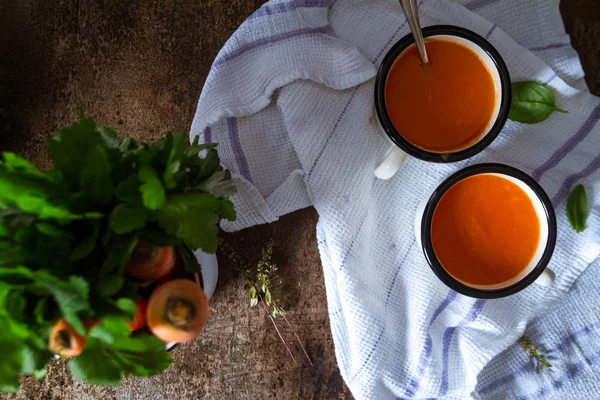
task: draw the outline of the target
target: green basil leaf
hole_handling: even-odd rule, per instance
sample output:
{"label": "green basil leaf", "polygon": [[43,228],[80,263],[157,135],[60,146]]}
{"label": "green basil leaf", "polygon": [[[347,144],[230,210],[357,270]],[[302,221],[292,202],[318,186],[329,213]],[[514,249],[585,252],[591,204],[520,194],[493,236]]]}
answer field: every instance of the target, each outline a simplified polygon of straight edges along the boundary
{"label": "green basil leaf", "polygon": [[157,210],[163,207],[166,202],[166,197],[164,188],[161,181],[153,167],[143,166],[139,172],[139,178],[143,183],[140,187],[144,204],[148,209]]}
{"label": "green basil leaf", "polygon": [[587,198],[584,186],[580,184],[576,186],[570,194],[567,200],[567,216],[570,223],[574,230],[579,233],[585,231],[585,225],[588,215],[587,202]]}
{"label": "green basil leaf", "polygon": [[565,110],[558,108],[555,104],[554,94],[549,86],[535,81],[526,81],[522,82],[516,82],[512,83],[512,96],[511,105],[508,118],[514,121],[531,124],[538,123],[548,118],[553,111],[557,111],[563,113],[568,113]]}

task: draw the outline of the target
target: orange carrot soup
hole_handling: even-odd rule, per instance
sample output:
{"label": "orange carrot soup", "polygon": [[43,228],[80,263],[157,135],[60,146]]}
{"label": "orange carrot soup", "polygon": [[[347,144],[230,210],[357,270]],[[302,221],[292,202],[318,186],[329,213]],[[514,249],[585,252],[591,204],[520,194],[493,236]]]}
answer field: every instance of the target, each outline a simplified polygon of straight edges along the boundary
{"label": "orange carrot soup", "polygon": [[439,153],[449,153],[464,149],[477,142],[482,135],[486,133],[496,105],[496,94],[493,77],[483,60],[471,49],[457,42],[441,38],[427,38],[425,42],[429,60],[428,64],[422,65],[415,44],[411,46],[398,57],[392,66],[386,79],[385,92],[385,103],[388,114],[395,128],[404,138],[415,146],[427,151]]}
{"label": "orange carrot soup", "polygon": [[531,199],[524,190],[510,180],[494,174],[481,174],[469,177],[452,186],[442,197],[434,212],[431,228],[431,235],[434,252],[443,268],[456,279],[466,284],[477,285],[491,285],[504,283],[519,275],[534,258],[540,239],[540,223]]}

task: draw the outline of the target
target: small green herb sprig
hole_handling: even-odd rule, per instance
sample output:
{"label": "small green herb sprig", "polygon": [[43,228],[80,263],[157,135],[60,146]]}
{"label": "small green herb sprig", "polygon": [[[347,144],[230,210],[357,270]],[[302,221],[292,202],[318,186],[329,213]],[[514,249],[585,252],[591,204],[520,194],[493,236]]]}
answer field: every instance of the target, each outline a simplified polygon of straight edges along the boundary
{"label": "small green herb sprig", "polygon": [[219,245],[221,254],[225,255],[233,266],[243,274],[244,280],[244,291],[248,294],[250,302],[250,307],[254,307],[261,303],[278,335],[293,361],[297,362],[287,342],[283,337],[276,322],[276,317],[281,317],[285,322],[298,342],[306,358],[312,367],[313,363],[299,337],[289,321],[286,317],[286,312],[281,305],[281,299],[282,293],[280,289],[275,287],[275,282],[277,278],[278,265],[272,261],[273,253],[273,241],[271,240],[264,244],[261,250],[261,257],[259,261],[253,264],[243,261],[235,250],[226,241],[221,240]]}
{"label": "small green herb sprig", "polygon": [[279,315],[285,316],[285,311],[281,306],[281,290],[278,288],[274,288],[274,282],[277,276],[278,265],[272,262],[273,250],[273,241],[271,240],[264,245],[261,251],[262,258],[251,268],[245,270],[245,280],[244,289],[248,294],[250,298],[250,306],[253,307],[259,303],[260,298],[263,298],[266,305],[270,310],[271,315],[275,317]]}
{"label": "small green herb sprig", "polygon": [[529,359],[533,364],[537,373],[541,372],[542,369],[545,368],[552,370],[552,365],[547,359],[547,355],[540,352],[529,337],[524,334],[517,342],[525,351],[529,353]]}

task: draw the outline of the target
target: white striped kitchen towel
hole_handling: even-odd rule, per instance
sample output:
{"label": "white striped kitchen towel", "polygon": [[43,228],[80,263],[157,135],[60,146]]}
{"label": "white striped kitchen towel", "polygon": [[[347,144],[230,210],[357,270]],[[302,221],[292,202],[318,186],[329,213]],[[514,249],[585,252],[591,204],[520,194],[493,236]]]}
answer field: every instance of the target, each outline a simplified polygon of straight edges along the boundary
{"label": "white striped kitchen towel", "polygon": [[[444,0],[421,0],[419,4],[423,25],[452,24],[468,28],[487,38],[503,56],[514,80],[536,80],[548,83],[555,92],[558,105],[570,113],[553,115],[541,124],[525,125],[509,121],[493,145],[474,158],[451,165],[432,164],[409,158],[392,180],[377,181],[372,171],[388,145],[374,113],[373,98],[375,70],[388,49],[409,31],[398,0],[280,0],[268,2],[244,22],[216,58],[202,92],[190,134],[218,143],[223,162],[237,176],[239,192],[234,198],[239,221],[222,225],[228,231],[274,221],[281,215],[312,205],[319,213],[317,236],[324,272],[332,333],[341,374],[357,399],[434,398],[486,398],[535,397],[537,392],[562,398],[579,398],[575,388],[584,385],[598,358],[592,343],[583,352],[578,344],[594,336],[599,323],[592,312],[574,312],[583,295],[567,294],[574,281],[600,254],[600,125],[600,100],[577,88],[583,88],[581,66],[561,23],[557,0],[473,0],[457,3]],[[417,206],[449,174],[468,165],[487,161],[507,163],[533,175],[549,194],[556,208],[559,229],[557,247],[550,265],[558,277],[550,289],[535,285],[509,298],[485,301],[468,298],[449,290],[433,275],[414,239],[413,222]],[[530,321],[540,314],[527,333],[561,355],[551,375],[532,375],[525,354],[513,345]],[[590,212],[586,232],[577,235],[569,226],[565,214],[565,198],[576,183],[584,183],[588,189]],[[600,297],[597,291],[584,294],[597,301]],[[586,277],[590,281],[597,279],[599,271]]]}

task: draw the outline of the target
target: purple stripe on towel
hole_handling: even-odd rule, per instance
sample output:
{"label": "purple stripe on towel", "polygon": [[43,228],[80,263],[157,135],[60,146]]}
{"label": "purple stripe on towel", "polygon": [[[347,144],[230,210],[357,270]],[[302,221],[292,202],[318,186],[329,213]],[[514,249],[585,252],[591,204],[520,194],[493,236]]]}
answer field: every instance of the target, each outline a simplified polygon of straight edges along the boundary
{"label": "purple stripe on towel", "polygon": [[228,126],[231,143],[234,155],[240,171],[241,176],[251,183],[253,182],[247,160],[244,152],[240,142],[237,123],[237,119],[232,117],[227,119]]}
{"label": "purple stripe on towel", "polygon": [[348,382],[349,384],[353,382],[360,374],[364,368],[370,360],[370,359],[374,353],[382,337],[385,330],[383,327],[380,332],[373,347],[362,364],[361,365],[361,366],[357,371],[350,379]]}
{"label": "purple stripe on towel", "polygon": [[472,11],[486,6],[491,4],[495,2],[497,0],[474,0],[464,5],[466,8]]}
{"label": "purple stripe on towel", "polygon": [[429,322],[427,329],[427,337],[419,359],[419,364],[416,376],[412,377],[404,394],[409,397],[413,397],[419,389],[421,380],[430,359],[432,348],[432,340],[429,331],[434,322],[440,314],[444,311],[447,306],[455,300],[458,293],[450,289],[446,297],[437,308],[434,312]]}
{"label": "purple stripe on towel", "polygon": [[559,342],[559,343],[555,348],[548,351],[547,353],[550,355],[553,353],[563,351],[566,347],[568,345],[572,343],[579,338],[583,336],[586,336],[600,327],[600,322],[596,322],[585,326],[582,328],[572,333]]}
{"label": "purple stripe on towel", "polygon": [[486,301],[484,300],[477,300],[465,318],[455,327],[450,327],[445,330],[443,337],[443,362],[442,379],[440,393],[443,396],[447,394],[449,384],[448,379],[449,366],[448,365],[450,346],[451,345],[453,336],[457,328],[462,327],[468,323],[475,321],[481,312]]}
{"label": "purple stripe on towel", "polygon": [[[533,370],[533,366],[531,362],[526,362],[517,370],[498,379],[478,390],[478,392],[482,395],[489,393],[502,386],[509,383],[518,377],[523,375]],[[581,337],[586,336],[599,328],[600,328],[600,322],[594,322],[570,334],[561,340],[557,346],[547,351],[548,356],[554,353],[563,351],[566,347],[568,345]]]}
{"label": "purple stripe on towel", "polygon": [[212,134],[210,126],[207,126],[204,132],[204,143],[211,143],[212,141]]}
{"label": "purple stripe on towel", "polygon": [[[388,49],[394,39],[406,25],[407,21],[405,20],[397,29],[394,33],[378,53],[373,60],[373,63],[376,64],[381,56],[383,56],[384,52]],[[421,7],[424,1],[425,0],[420,0],[417,5],[417,9]]]}
{"label": "purple stripe on towel", "polygon": [[[585,357],[584,360],[579,362],[570,364],[563,368],[564,373],[558,378],[552,381],[552,387],[555,389],[559,389],[567,381],[574,379],[579,373],[583,371],[586,366],[591,366],[600,360],[600,351],[590,356]],[[518,400],[536,400],[544,397],[552,391],[552,388],[547,385],[544,385],[535,392],[522,396],[518,397]]]}
{"label": "purple stripe on towel", "polygon": [[259,17],[272,15],[282,13],[286,13],[290,11],[296,10],[298,8],[320,8],[327,7],[327,0],[291,0],[291,1],[269,5],[265,5],[257,10],[246,19],[251,20]]}
{"label": "purple stripe on towel", "polygon": [[555,73],[553,73],[553,74],[550,78],[545,81],[545,84],[547,84],[551,83],[554,79],[558,77],[559,76]]}
{"label": "purple stripe on towel", "polygon": [[580,172],[570,175],[564,182],[558,193],[554,197],[552,200],[554,207],[557,207],[568,195],[572,187],[576,184],[582,179],[595,172],[600,168],[600,155],[596,156],[590,164]]}
{"label": "purple stripe on towel", "polygon": [[397,272],[392,281],[387,291],[385,307],[387,311],[387,309],[391,295],[395,286],[397,278],[400,275],[405,262],[413,248],[416,242],[416,241],[415,237],[413,239],[407,250],[401,260],[399,264],[398,272]]}
{"label": "purple stripe on towel", "polygon": [[557,43],[544,46],[535,48],[531,48],[530,51],[541,51],[545,50],[556,49],[566,47],[571,45],[570,41],[569,43]]}
{"label": "purple stripe on towel", "polygon": [[490,392],[504,385],[509,383],[518,377],[525,374],[533,369],[532,364],[528,362],[512,373],[505,376],[494,381],[488,385],[482,388],[479,392],[481,394],[485,394]]}
{"label": "purple stripe on towel", "polygon": [[356,232],[351,240],[349,247],[344,256],[342,259],[339,269],[341,271],[344,267],[348,257],[349,256],[356,241],[361,231],[363,225],[368,215],[368,211],[362,219]]}
{"label": "purple stripe on towel", "polygon": [[307,180],[310,180],[315,168],[324,152],[330,140],[336,131],[338,126],[346,113],[350,104],[355,96],[358,90],[359,86],[356,86],[352,92],[349,99],[335,123],[333,127],[326,140],[324,145],[318,154],[309,171],[307,178]]}
{"label": "purple stripe on towel", "polygon": [[491,28],[485,36],[486,41],[488,38],[489,40],[489,38],[497,27],[497,25],[493,24],[493,26]]}
{"label": "purple stripe on towel", "polygon": [[587,137],[600,118],[600,104],[593,111],[577,132],[572,136],[542,165],[532,172],[532,176],[535,180],[539,180],[544,173],[559,164],[559,162],[583,140]]}
{"label": "purple stripe on towel", "polygon": [[[332,130],[329,134],[326,140],[324,145],[318,154],[309,171],[307,176],[307,180],[310,180],[315,168],[318,163],[328,144],[331,138],[336,131],[338,126],[345,114],[357,91],[359,87],[358,85],[353,91],[348,101],[343,109],[334,126]],[[379,58],[383,55],[385,51],[407,22],[405,21],[394,33],[386,43],[381,49],[374,59],[372,63],[376,64]],[[416,7],[420,7],[423,3],[424,0],[421,0]]]}
{"label": "purple stripe on towel", "polygon": [[233,60],[241,56],[250,51],[288,39],[301,36],[330,33],[332,29],[330,25],[317,28],[304,28],[267,37],[245,44],[228,53],[222,55],[217,58],[211,67],[211,71],[215,70]]}

